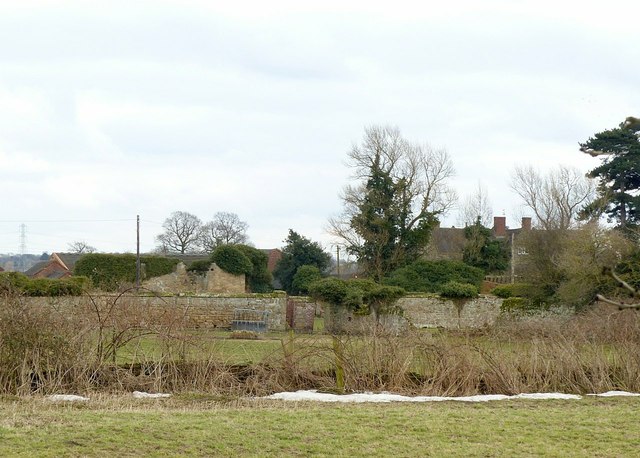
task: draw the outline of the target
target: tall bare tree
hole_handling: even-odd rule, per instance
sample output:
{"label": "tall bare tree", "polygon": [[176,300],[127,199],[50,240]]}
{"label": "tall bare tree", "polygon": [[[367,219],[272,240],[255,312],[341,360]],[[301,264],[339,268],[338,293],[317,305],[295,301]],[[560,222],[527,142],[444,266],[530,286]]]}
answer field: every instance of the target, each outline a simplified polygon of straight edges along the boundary
{"label": "tall bare tree", "polygon": [[479,218],[481,226],[488,227],[492,226],[493,211],[490,200],[489,200],[487,188],[479,181],[477,187],[472,194],[466,197],[459,208],[458,219],[458,224],[462,226],[471,226],[477,223]]}
{"label": "tall bare tree", "polygon": [[248,224],[240,219],[237,214],[229,212],[218,212],[214,215],[213,220],[203,225],[199,235],[199,242],[204,251],[211,252],[217,247],[221,245],[232,244],[246,244],[249,239],[246,233],[248,228]]}
{"label": "tall bare tree", "polygon": [[534,214],[537,226],[545,230],[564,229],[575,227],[580,210],[595,199],[595,185],[594,181],[586,177],[576,168],[562,165],[544,175],[532,166],[517,166],[512,174],[510,187],[519,195],[523,202]]}
{"label": "tall bare tree", "polygon": [[365,129],[364,137],[361,144],[353,146],[348,155],[348,164],[354,171],[352,178],[356,184],[346,186],[341,196],[344,206],[342,214],[329,220],[329,231],[343,241],[350,253],[355,254],[367,273],[377,280],[395,268],[419,257],[426,247],[431,228],[437,219],[451,208],[456,199],[455,192],[446,183],[454,172],[450,157],[445,150],[412,143],[404,139],[397,128],[386,126],[373,126]]}
{"label": "tall bare tree", "polygon": [[70,253],[79,254],[89,253],[93,253],[98,250],[84,241],[74,241],[76,242],[69,243],[67,249]]}
{"label": "tall bare tree", "polygon": [[166,252],[176,252],[180,253],[195,252],[199,250],[199,235],[202,224],[200,219],[196,216],[187,212],[177,211],[171,214],[163,223],[164,232],[156,237],[156,240],[159,244],[159,251]]}

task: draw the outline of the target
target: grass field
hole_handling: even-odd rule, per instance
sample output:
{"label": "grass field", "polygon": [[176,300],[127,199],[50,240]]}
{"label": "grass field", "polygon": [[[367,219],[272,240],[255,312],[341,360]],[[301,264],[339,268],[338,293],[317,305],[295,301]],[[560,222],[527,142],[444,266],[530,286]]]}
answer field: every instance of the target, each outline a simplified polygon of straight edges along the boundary
{"label": "grass field", "polygon": [[182,395],[166,400],[142,401],[124,397],[96,396],[85,404],[53,404],[41,397],[0,399],[0,456],[317,456],[393,456],[397,457],[436,456],[574,456],[604,457],[637,456],[640,450],[640,400],[631,398],[600,399],[588,398],[578,401],[515,401],[474,404],[450,403],[419,404],[347,405],[296,403],[246,399],[222,400],[201,395]]}

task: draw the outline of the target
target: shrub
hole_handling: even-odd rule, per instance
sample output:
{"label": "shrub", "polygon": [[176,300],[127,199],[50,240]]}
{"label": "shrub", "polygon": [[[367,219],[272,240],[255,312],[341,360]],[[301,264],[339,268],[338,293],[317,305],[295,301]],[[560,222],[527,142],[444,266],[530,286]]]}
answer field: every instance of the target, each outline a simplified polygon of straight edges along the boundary
{"label": "shrub", "polygon": [[192,272],[198,273],[199,274],[203,274],[208,271],[211,265],[212,261],[210,259],[208,260],[202,260],[194,261],[187,269],[187,271]]}
{"label": "shrub", "polygon": [[451,281],[441,286],[440,294],[442,297],[453,298],[472,298],[478,296],[478,288],[474,285],[466,283],[462,283],[454,281]]}
{"label": "shrub", "polygon": [[25,275],[21,273],[15,272],[0,272],[0,294],[9,295],[15,294],[19,294],[23,293],[24,287],[29,283],[30,279]]}
{"label": "shrub", "polygon": [[491,293],[498,297],[503,298],[518,297],[522,297],[527,295],[532,285],[525,283],[514,283],[512,284],[508,284],[500,285],[494,288]]}
{"label": "shrub", "polygon": [[252,269],[247,275],[246,280],[247,290],[254,293],[264,293],[272,291],[272,276],[268,269],[268,257],[262,250],[246,245],[238,244],[240,245],[235,245],[250,261],[252,265]]}
{"label": "shrub", "polygon": [[223,270],[234,275],[249,274],[253,268],[251,261],[242,251],[235,246],[231,245],[223,245],[216,248],[212,255],[212,260]]}
{"label": "shrub", "polygon": [[459,261],[449,261],[445,260],[435,261],[419,260],[409,265],[392,272],[390,276],[385,280],[385,284],[401,287],[407,291],[418,292],[438,292],[445,283],[452,281],[480,286],[484,277],[484,270],[471,266]]}
{"label": "shrub", "polygon": [[503,300],[500,309],[502,313],[507,313],[520,312],[530,310],[534,307],[528,299],[521,297],[510,297]]}
{"label": "shrub", "polygon": [[0,273],[0,294],[11,295],[18,294],[35,297],[58,296],[78,296],[83,294],[83,291],[89,287],[90,283],[89,279],[85,277],[73,277],[62,279],[56,279],[40,278],[32,279],[21,273],[13,272]]}
{"label": "shrub", "polygon": [[322,275],[320,271],[316,266],[310,265],[305,265],[298,268],[292,282],[292,294],[308,294],[310,285],[314,282],[322,279]]}
{"label": "shrub", "polygon": [[335,278],[326,278],[315,282],[310,285],[309,290],[310,295],[315,299],[320,300],[332,305],[343,305],[348,293],[346,283],[342,280]]}
{"label": "shrub", "polygon": [[327,278],[312,283],[310,287],[310,295],[315,299],[320,300],[335,306],[340,306],[348,308],[360,314],[369,314],[372,310],[377,314],[399,313],[400,309],[396,308],[394,305],[397,300],[405,294],[405,290],[398,287],[380,285],[370,280],[354,280],[346,281],[335,278]]}

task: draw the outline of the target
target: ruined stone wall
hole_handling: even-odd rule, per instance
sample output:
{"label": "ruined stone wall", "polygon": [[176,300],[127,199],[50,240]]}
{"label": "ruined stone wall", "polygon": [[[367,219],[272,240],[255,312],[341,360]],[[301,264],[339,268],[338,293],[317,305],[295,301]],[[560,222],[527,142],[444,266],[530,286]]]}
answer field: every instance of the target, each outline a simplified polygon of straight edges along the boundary
{"label": "ruined stone wall", "polygon": [[206,275],[205,279],[206,291],[210,293],[224,293],[237,294],[245,292],[245,274],[238,275],[234,275],[224,271],[214,263],[210,268]]}
{"label": "ruined stone wall", "polygon": [[175,271],[169,274],[149,279],[142,283],[143,287],[158,293],[198,293],[204,290],[202,277],[197,275],[189,274],[184,263],[181,262],[177,264]]}
{"label": "ruined stone wall", "polygon": [[191,294],[241,294],[245,293],[245,274],[235,275],[226,272],[213,263],[204,276],[187,272],[186,267],[183,263],[179,263],[176,267],[175,271],[169,274],[152,278],[143,282],[142,286],[156,293]]}

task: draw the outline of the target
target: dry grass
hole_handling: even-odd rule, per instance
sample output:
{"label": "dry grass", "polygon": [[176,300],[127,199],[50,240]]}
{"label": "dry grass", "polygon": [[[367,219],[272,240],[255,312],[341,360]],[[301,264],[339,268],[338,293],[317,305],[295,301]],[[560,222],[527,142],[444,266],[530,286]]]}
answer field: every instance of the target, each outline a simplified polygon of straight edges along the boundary
{"label": "dry grass", "polygon": [[[196,392],[222,396],[263,395],[279,391],[314,389],[333,391],[391,391],[400,393],[432,395],[459,395],[557,391],[571,393],[600,392],[614,390],[640,391],[640,319],[634,311],[598,311],[576,316],[501,322],[494,327],[474,332],[434,332],[415,330],[399,336],[374,327],[356,335],[330,336],[321,335],[285,336],[279,340],[220,340],[213,346],[207,336],[186,330],[184,317],[151,308],[133,308],[125,303],[97,304],[89,300],[80,310],[40,310],[24,306],[17,297],[7,297],[0,303],[0,394],[20,395],[29,393],[94,392],[122,393],[135,390],[179,393]],[[231,353],[251,344],[260,356],[239,360]],[[117,356],[129,351],[125,365]]]}

